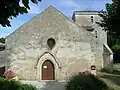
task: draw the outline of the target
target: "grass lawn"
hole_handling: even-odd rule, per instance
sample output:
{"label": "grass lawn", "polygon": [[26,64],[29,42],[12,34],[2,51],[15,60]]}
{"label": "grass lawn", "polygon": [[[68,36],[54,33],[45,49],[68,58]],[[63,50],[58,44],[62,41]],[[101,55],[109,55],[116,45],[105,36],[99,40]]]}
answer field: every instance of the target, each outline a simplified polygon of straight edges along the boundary
{"label": "grass lawn", "polygon": [[98,74],[100,78],[101,79],[106,82],[106,84],[110,87],[111,87],[115,90],[120,90],[120,64],[115,64],[113,65],[114,69],[113,73],[109,73],[101,72]]}

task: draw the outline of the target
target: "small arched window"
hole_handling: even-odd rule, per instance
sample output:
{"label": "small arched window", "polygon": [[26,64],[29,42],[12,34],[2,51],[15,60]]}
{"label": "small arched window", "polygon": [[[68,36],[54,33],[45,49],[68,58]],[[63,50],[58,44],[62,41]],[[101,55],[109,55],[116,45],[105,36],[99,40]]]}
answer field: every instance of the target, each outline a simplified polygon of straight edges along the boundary
{"label": "small arched window", "polygon": [[53,48],[55,45],[55,40],[53,38],[49,38],[47,41],[47,44],[50,49],[54,49]]}

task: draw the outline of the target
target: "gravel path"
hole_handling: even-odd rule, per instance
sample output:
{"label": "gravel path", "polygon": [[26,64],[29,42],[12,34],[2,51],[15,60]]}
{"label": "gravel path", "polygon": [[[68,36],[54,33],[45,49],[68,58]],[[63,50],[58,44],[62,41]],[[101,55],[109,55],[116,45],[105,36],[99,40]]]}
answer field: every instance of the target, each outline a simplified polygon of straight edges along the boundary
{"label": "gravel path", "polygon": [[34,86],[37,86],[35,87],[39,90],[65,90],[65,82],[51,81],[40,81],[42,82],[34,81],[22,81],[24,80],[20,81],[23,83],[30,84]]}

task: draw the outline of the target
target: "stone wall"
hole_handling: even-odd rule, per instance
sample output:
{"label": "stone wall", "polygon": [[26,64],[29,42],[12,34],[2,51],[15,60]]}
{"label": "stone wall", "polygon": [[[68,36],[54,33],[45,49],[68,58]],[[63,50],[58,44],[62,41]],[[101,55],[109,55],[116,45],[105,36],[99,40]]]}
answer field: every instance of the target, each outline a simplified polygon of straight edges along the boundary
{"label": "stone wall", "polygon": [[73,19],[79,26],[84,27],[88,26],[89,27],[93,28],[93,30],[91,31],[89,31],[89,36],[91,40],[90,45],[91,43],[91,49],[94,54],[96,58],[95,57],[96,64],[94,65],[96,65],[98,70],[102,68],[103,68],[103,60],[104,62],[103,57],[103,51],[104,53],[103,48],[104,50],[103,45],[104,43],[107,44],[107,32],[103,31],[101,27],[100,26],[96,24],[96,22],[100,22],[101,19],[100,16],[97,15],[99,14],[98,11],[76,11],[75,13],[74,11],[73,18]]}
{"label": "stone wall", "polygon": [[94,55],[91,51],[91,49],[90,44],[83,42],[76,42],[72,41],[60,40],[59,42],[58,40],[55,46],[51,52],[51,50],[47,50],[47,48],[39,48],[35,49],[22,47],[22,45],[15,47],[17,48],[12,49],[13,51],[14,52],[8,51],[11,54],[9,55],[10,63],[9,69],[15,70],[20,79],[38,80],[41,80],[41,68],[43,61],[47,60],[51,60],[55,66],[55,71],[56,77],[55,75],[56,80],[63,80],[71,76],[72,75],[77,73],[81,71],[90,70],[91,65],[94,65],[95,63],[94,58],[95,60]]}
{"label": "stone wall", "polygon": [[[95,65],[95,54],[96,53],[92,52],[90,41],[91,43],[91,40],[89,36],[89,32],[87,31],[83,28],[79,26],[72,21],[70,20],[60,12],[54,8],[53,7],[49,7],[44,11],[25,24],[23,25],[7,37],[6,38],[6,43],[7,47],[6,48],[8,65],[8,69],[10,69],[15,70],[20,79],[24,79],[41,80],[41,66],[44,61],[50,59],[53,64],[54,64],[55,68],[55,79],[58,80],[63,80],[68,78],[72,75],[81,71],[89,70],[91,66],[91,65]],[[47,44],[47,39],[52,38],[54,39],[56,43],[53,49],[51,51]]]}

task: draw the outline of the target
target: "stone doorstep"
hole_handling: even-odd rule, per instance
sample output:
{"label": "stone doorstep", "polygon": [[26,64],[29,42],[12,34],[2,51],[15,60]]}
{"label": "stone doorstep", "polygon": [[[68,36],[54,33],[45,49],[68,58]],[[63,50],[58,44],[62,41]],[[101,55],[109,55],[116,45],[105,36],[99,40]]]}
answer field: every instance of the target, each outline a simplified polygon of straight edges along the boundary
{"label": "stone doorstep", "polygon": [[[65,83],[65,80],[58,80],[60,81],[54,80],[47,80],[35,81],[25,80],[21,80],[20,79],[21,83],[26,84],[30,84],[36,87],[37,89],[38,90],[44,90],[45,87],[46,89],[46,85],[48,89],[47,90],[51,89],[50,90],[56,89],[55,90],[57,89],[55,88],[59,88],[61,90],[61,88],[63,88]],[[56,87],[56,85],[57,85],[57,86]],[[64,90],[65,89],[63,89],[63,90]]]}
{"label": "stone doorstep", "polygon": [[39,80],[41,81],[33,80],[19,80],[22,82],[66,82],[66,80]]}

